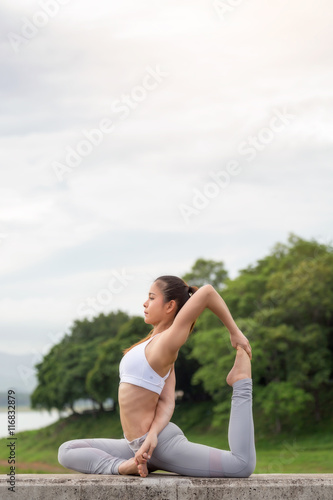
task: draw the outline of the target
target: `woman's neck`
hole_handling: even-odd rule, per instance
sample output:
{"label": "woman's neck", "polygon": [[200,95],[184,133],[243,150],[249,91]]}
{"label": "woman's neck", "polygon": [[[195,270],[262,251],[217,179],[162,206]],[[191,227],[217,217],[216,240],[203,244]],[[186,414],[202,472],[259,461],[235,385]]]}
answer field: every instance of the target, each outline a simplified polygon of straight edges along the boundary
{"label": "woman's neck", "polygon": [[153,336],[160,333],[164,332],[167,329],[172,325],[173,321],[168,321],[166,322],[162,322],[156,325],[154,325],[153,332]]}

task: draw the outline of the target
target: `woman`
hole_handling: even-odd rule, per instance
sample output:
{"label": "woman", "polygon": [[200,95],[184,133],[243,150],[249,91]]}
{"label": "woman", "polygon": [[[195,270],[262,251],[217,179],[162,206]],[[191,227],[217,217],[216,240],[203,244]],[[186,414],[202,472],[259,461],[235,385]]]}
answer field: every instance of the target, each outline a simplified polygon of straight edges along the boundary
{"label": "woman", "polygon": [[[145,323],[153,325],[153,329],[149,336],[125,351],[120,367],[119,401],[121,422],[125,439],[93,439],[68,441],[59,447],[59,461],[63,466],[83,473],[102,474],[138,474],[145,478],[149,472],[159,469],[183,475],[209,477],[248,477],[255,468],[255,452],[252,410],[251,348],[247,339],[238,328],[222,298],[211,285],[205,285],[200,288],[188,286],[182,279],[172,276],[160,276],[151,286],[144,308]],[[235,363],[227,378],[227,383],[233,387],[232,404],[229,427],[229,443],[231,452],[189,442],[178,427],[170,421],[175,407],[175,376],[174,365],[180,348],[186,341],[198,317],[207,307],[222,321],[229,331],[232,346],[237,349]]]}

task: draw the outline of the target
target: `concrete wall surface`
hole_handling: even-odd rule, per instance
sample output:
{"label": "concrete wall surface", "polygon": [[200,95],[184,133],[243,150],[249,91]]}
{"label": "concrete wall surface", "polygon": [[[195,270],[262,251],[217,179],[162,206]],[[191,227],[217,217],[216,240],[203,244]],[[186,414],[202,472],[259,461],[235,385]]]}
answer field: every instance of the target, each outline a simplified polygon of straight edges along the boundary
{"label": "concrete wall surface", "polygon": [[133,476],[116,476],[72,474],[17,474],[15,478],[15,492],[7,490],[10,486],[7,475],[0,475],[0,500],[6,500],[174,500],[246,500],[250,499],[271,500],[333,500],[333,474],[254,474],[249,478],[196,478],[156,473],[144,478]]}

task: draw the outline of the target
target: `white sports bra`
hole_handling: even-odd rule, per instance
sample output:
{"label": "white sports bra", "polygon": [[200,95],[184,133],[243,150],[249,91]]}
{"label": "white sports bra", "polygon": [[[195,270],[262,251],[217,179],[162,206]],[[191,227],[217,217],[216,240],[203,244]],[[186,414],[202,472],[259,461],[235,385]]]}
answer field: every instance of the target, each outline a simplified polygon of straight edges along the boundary
{"label": "white sports bra", "polygon": [[166,379],[167,379],[172,369],[170,369],[166,376],[162,377],[154,371],[148,362],[145,353],[145,349],[147,345],[157,334],[146,341],[136,346],[124,355],[119,366],[120,384],[123,382],[129,383],[147,389],[160,395],[164,387]]}

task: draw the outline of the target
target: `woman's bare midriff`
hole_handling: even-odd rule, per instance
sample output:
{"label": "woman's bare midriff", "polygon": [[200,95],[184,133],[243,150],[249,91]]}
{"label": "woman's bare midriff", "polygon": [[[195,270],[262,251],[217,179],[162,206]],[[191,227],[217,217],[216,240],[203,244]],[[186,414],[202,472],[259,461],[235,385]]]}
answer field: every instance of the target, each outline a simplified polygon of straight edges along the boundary
{"label": "woman's bare midriff", "polygon": [[155,417],[155,413],[159,398],[158,394],[141,387],[126,383],[121,383],[119,386],[119,396],[120,418],[124,434],[129,441],[139,438],[148,432]]}

